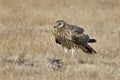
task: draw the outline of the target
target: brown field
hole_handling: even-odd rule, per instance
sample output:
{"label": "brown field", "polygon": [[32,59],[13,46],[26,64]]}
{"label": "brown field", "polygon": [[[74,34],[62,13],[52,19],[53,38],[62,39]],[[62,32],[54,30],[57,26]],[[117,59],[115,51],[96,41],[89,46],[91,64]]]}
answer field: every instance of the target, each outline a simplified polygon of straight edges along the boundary
{"label": "brown field", "polygon": [[[65,0],[10,0],[0,0],[0,80],[120,80],[120,0]],[[70,63],[69,60],[69,54],[66,61],[61,63],[61,67],[57,67],[57,65],[49,63],[49,60],[58,59],[62,59],[64,53],[62,48],[54,42],[54,37],[51,33],[51,28],[53,27],[55,20],[64,20],[68,23],[78,25],[85,29],[85,33],[90,35],[91,37],[96,39],[97,43],[93,44],[89,44],[97,51],[97,55],[90,55],[86,54],[80,50],[77,51],[78,59],[78,64]]]}

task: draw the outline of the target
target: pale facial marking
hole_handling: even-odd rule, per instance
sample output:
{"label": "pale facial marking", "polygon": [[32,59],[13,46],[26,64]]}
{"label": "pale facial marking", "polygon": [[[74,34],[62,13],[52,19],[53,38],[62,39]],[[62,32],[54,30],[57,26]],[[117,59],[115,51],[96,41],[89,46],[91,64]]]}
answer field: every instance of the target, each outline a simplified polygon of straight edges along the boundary
{"label": "pale facial marking", "polygon": [[55,26],[57,26],[59,28],[63,27],[64,23],[62,22],[58,22],[60,23],[56,23]]}

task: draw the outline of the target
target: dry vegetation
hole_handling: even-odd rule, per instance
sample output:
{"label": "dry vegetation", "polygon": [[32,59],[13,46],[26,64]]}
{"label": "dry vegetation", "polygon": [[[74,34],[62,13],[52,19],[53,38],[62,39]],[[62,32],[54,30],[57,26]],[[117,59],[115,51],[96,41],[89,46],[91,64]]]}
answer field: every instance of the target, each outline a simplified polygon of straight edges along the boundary
{"label": "dry vegetation", "polygon": [[[9,0],[0,0],[0,80],[120,80],[120,1],[118,0],[63,0]],[[49,61],[49,59],[61,59],[63,55],[63,49],[59,45],[55,44],[54,39],[50,32],[53,25],[55,21],[60,19],[64,20],[72,24],[81,25],[85,29],[85,33],[90,34],[91,37],[97,39],[97,43],[91,45],[96,50],[98,54],[94,55],[88,55],[79,50],[77,54],[78,54],[78,64],[72,64],[68,62],[64,63],[65,64],[61,63],[60,67],[58,67],[54,64],[53,66]]]}

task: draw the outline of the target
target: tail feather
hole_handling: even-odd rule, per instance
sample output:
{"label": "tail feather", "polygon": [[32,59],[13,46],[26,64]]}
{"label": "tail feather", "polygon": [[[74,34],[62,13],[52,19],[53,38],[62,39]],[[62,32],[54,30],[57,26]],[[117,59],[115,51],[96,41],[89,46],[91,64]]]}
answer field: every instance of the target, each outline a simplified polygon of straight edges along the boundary
{"label": "tail feather", "polygon": [[82,45],[82,47],[80,44],[80,48],[82,49],[82,51],[89,54],[96,53],[96,52],[92,47],[87,44],[86,45]]}
{"label": "tail feather", "polygon": [[95,43],[97,41],[95,39],[91,39],[87,42],[91,43]]}

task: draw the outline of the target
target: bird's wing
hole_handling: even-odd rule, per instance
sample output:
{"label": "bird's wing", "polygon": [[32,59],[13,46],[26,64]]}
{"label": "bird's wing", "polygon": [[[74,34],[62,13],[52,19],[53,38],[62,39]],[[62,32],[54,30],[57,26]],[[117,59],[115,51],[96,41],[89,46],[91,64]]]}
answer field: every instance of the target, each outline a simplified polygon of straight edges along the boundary
{"label": "bird's wing", "polygon": [[72,27],[72,31],[78,32],[79,33],[83,33],[84,31],[84,29],[75,25],[69,25]]}
{"label": "bird's wing", "polygon": [[89,41],[89,36],[84,34],[83,31],[84,33],[84,29],[75,25],[71,25],[72,28],[71,33],[71,39],[74,43],[80,45],[78,44],[83,44],[87,43],[88,39]]}
{"label": "bird's wing", "polygon": [[86,44],[89,38],[88,36],[84,35],[84,33],[80,33],[74,30],[75,31],[72,31],[71,35],[71,39],[74,43],[79,45],[82,44]]}
{"label": "bird's wing", "polygon": [[96,53],[96,51],[88,44],[87,43],[91,40],[88,35],[84,34],[85,33],[80,33],[75,30],[73,32],[72,30],[71,38],[72,36],[72,40],[75,44],[79,45],[79,46],[82,50],[83,51],[89,54]]}

